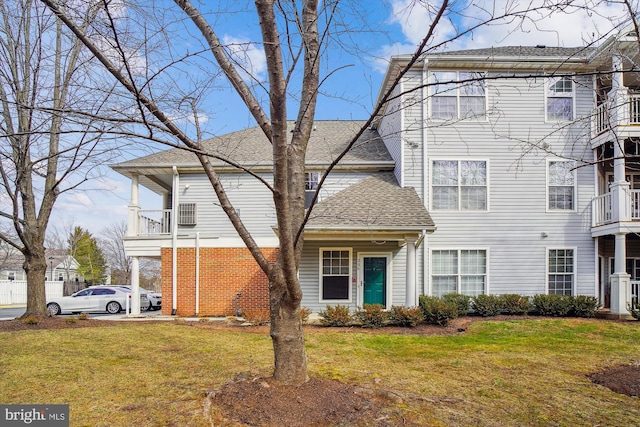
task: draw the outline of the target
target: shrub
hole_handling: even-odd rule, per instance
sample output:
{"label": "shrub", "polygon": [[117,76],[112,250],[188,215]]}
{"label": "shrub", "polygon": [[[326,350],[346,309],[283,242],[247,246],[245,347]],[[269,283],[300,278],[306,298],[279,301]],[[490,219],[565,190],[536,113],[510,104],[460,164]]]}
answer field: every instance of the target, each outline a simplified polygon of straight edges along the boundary
{"label": "shrub", "polygon": [[388,316],[390,324],[400,326],[407,327],[414,327],[418,324],[423,321],[424,318],[423,313],[420,307],[413,307],[409,308],[401,306],[392,306]]}
{"label": "shrub", "polygon": [[353,317],[357,321],[362,324],[362,327],[369,328],[378,328],[382,327],[387,319],[387,313],[383,310],[383,306],[379,304],[364,304],[363,308],[356,311]]}
{"label": "shrub", "polygon": [[23,318],[23,323],[30,325],[36,325],[39,323],[39,319],[37,317],[33,316],[27,316],[24,320]]}
{"label": "shrub", "polygon": [[309,318],[312,312],[312,311],[310,308],[306,307],[301,307],[300,309],[300,313],[302,322],[304,325],[308,324]]}
{"label": "shrub", "polygon": [[516,294],[504,294],[500,296],[501,300],[501,304],[505,314],[514,315],[522,315],[526,314],[530,311],[531,307],[531,303],[529,297],[523,296]]}
{"label": "shrub", "polygon": [[442,326],[446,326],[450,321],[456,318],[458,313],[456,305],[450,301],[446,301],[441,298],[433,296],[421,295],[419,299],[419,304],[426,322]]}
{"label": "shrub", "polygon": [[573,307],[573,298],[569,295],[545,294],[538,294],[533,296],[533,302],[534,309],[540,316],[551,316],[560,317],[567,316],[571,311]]}
{"label": "shrub", "polygon": [[243,318],[248,322],[257,325],[261,325],[268,324],[270,320],[270,312],[269,308],[249,308],[243,310]]}
{"label": "shrub", "polygon": [[65,318],[65,322],[70,324],[74,324],[77,323],[77,319],[72,317],[67,317],[69,318]]}
{"label": "shrub", "polygon": [[469,296],[457,293],[449,293],[442,296],[442,300],[453,303],[456,307],[458,317],[465,316],[467,315],[470,309],[471,297]]}
{"label": "shrub", "polygon": [[327,305],[325,311],[319,312],[320,320],[321,324],[325,326],[340,327],[349,326],[352,322],[352,314],[347,306],[339,305],[333,306]]}
{"label": "shrub", "polygon": [[472,306],[477,314],[484,317],[493,316],[500,314],[502,310],[502,301],[499,295],[495,295],[481,294],[472,298]]}
{"label": "shrub", "polygon": [[597,297],[581,295],[578,295],[573,298],[572,310],[572,314],[578,317],[590,318],[595,316],[601,305]]}
{"label": "shrub", "polygon": [[78,320],[87,320],[89,319],[89,315],[86,313],[79,313],[77,317]]}
{"label": "shrub", "polygon": [[635,319],[640,320],[640,305],[636,303],[637,304],[632,304],[627,306],[628,310]]}

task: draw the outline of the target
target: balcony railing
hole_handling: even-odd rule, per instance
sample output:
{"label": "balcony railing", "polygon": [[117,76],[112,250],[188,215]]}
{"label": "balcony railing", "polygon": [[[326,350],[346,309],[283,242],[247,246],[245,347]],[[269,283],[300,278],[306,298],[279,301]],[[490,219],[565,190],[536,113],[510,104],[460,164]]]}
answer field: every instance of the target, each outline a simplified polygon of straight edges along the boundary
{"label": "balcony railing", "polygon": [[170,234],[171,230],[171,209],[165,209],[163,210],[141,210],[138,214],[138,235],[142,236],[145,235],[161,235]]}
{"label": "balcony railing", "polygon": [[[612,193],[606,193],[601,195],[594,197],[592,201],[592,226],[597,226],[607,224],[614,222],[612,199]],[[633,221],[640,221],[640,190],[628,190],[629,203],[627,204],[629,211],[615,217],[619,217],[628,218]]]}
{"label": "balcony railing", "polygon": [[614,118],[611,114],[613,103],[609,102],[604,103],[598,106],[594,113],[594,120],[593,131],[595,136],[617,125],[625,125],[640,124],[640,94],[628,94],[621,99],[619,107],[620,115],[619,114],[620,120],[616,123],[614,123]]}

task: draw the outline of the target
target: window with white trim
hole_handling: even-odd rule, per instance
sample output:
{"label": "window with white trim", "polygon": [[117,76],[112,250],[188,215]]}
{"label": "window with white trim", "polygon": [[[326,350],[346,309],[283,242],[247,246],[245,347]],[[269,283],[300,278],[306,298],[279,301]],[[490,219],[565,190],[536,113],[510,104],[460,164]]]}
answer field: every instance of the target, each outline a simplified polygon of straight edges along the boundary
{"label": "window with white trim", "polygon": [[548,209],[553,211],[562,210],[575,210],[575,184],[576,180],[575,175],[574,162],[570,161],[548,161]]}
{"label": "window with white trim", "polygon": [[433,160],[432,165],[432,210],[473,210],[478,211],[487,210],[488,193],[487,188],[487,161]]}
{"label": "window with white trim", "polygon": [[7,276],[7,280],[13,281],[16,280],[16,272],[14,271],[8,271]]}
{"label": "window with white trim", "polygon": [[326,249],[320,249],[320,297],[321,301],[349,301],[351,298],[351,286],[352,250],[343,248],[328,248]]}
{"label": "window with white trim", "polygon": [[441,296],[448,293],[458,293],[471,296],[475,296],[486,292],[487,278],[487,250],[474,249],[472,250],[433,250],[431,253],[431,283],[432,295],[437,296]]}
{"label": "window with white trim", "polygon": [[549,77],[546,82],[546,104],[547,120],[552,121],[567,121],[573,119],[574,99],[574,83],[572,79],[568,77]]}
{"label": "window with white trim", "polygon": [[575,254],[573,249],[548,249],[548,294],[572,295],[575,272]]}
{"label": "window with white trim", "polygon": [[484,73],[472,72],[438,71],[434,71],[430,73],[431,93],[431,109],[430,118],[449,119],[479,117],[484,117],[486,113],[486,94],[484,77]]}
{"label": "window with white trim", "polygon": [[311,205],[312,200],[319,183],[320,173],[316,172],[311,172],[306,174],[305,185],[305,209],[308,209]]}
{"label": "window with white trim", "polygon": [[179,203],[178,208],[178,225],[185,226],[195,226],[197,223],[197,203]]}

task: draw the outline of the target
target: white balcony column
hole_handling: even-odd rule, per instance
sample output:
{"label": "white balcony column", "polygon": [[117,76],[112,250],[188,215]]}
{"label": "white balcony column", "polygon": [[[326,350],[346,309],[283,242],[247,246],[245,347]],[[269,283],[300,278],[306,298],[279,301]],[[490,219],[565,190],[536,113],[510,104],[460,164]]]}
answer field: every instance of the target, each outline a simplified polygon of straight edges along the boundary
{"label": "white balcony column", "polygon": [[140,296],[139,273],[139,257],[134,256],[131,260],[131,288],[132,292],[131,297],[131,315],[140,315],[141,311],[140,302]]}
{"label": "white balcony column", "polygon": [[406,259],[406,288],[405,307],[414,307],[417,305],[416,300],[417,296],[416,287],[416,240],[412,238],[405,239],[407,244]]}
{"label": "white balcony column", "polygon": [[627,305],[629,301],[629,295],[631,283],[630,276],[626,271],[626,233],[619,233],[615,235],[615,249],[614,272],[610,277],[611,287],[611,296],[610,311],[612,315],[628,315]]}
{"label": "white balcony column", "polygon": [[139,182],[138,175],[133,175],[131,178],[131,197],[128,209],[127,236],[137,236],[139,229],[138,225],[139,219],[139,213],[140,209],[139,200]]}
{"label": "white balcony column", "polygon": [[614,159],[613,163],[614,169],[614,179],[610,186],[612,201],[612,221],[626,221],[630,220],[630,202],[629,183],[625,178],[626,174],[624,142],[613,141],[613,151]]}
{"label": "white balcony column", "polygon": [[623,58],[617,55],[613,55],[612,58],[611,77],[612,83],[612,88],[609,94],[609,98],[611,102],[610,118],[612,127],[615,127],[620,124],[627,124],[629,121],[629,117],[627,89],[624,85],[623,76]]}

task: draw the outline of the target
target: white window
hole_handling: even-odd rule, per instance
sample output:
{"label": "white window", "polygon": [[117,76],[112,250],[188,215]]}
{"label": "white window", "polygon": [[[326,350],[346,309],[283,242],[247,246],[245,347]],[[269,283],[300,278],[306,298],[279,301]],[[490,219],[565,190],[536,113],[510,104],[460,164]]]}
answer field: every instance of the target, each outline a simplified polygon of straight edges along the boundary
{"label": "white window", "polygon": [[575,210],[575,177],[574,162],[568,161],[550,161],[548,164],[548,209],[557,211],[560,210]]}
{"label": "white window", "polygon": [[178,207],[178,225],[187,226],[193,226],[197,224],[197,207],[196,203],[180,203]]}
{"label": "white window", "polygon": [[432,165],[432,209],[437,210],[487,210],[488,193],[487,188],[487,161],[433,160]]}
{"label": "white window", "polygon": [[484,73],[468,72],[442,71],[435,71],[430,73],[431,103],[431,118],[446,119],[468,118],[475,117],[484,117],[486,113],[486,95],[484,77]]}
{"label": "white window", "polygon": [[571,295],[573,291],[573,287],[575,271],[575,254],[573,249],[548,249],[548,290],[549,294]]}
{"label": "white window", "polygon": [[573,119],[574,91],[574,84],[571,78],[567,77],[553,77],[547,79],[546,104],[547,120],[552,121],[567,121]]}
{"label": "white window", "polygon": [[310,207],[314,195],[319,183],[320,173],[316,172],[306,173],[305,188],[305,209]]}
{"label": "white window", "polygon": [[459,293],[471,296],[475,296],[486,292],[487,278],[487,254],[486,250],[472,249],[474,250],[433,250],[431,254],[431,275],[432,295],[437,296],[441,296],[448,293]]}
{"label": "white window", "polygon": [[8,271],[7,275],[7,279],[11,281],[17,280],[16,279],[16,272],[14,271]]}
{"label": "white window", "polygon": [[320,248],[320,297],[321,301],[338,302],[349,302],[351,299],[352,255],[352,250],[343,248]]}

